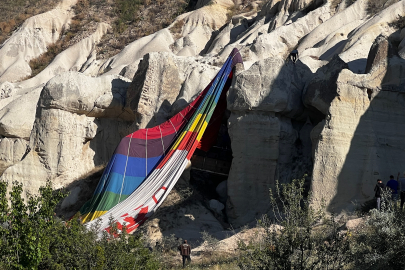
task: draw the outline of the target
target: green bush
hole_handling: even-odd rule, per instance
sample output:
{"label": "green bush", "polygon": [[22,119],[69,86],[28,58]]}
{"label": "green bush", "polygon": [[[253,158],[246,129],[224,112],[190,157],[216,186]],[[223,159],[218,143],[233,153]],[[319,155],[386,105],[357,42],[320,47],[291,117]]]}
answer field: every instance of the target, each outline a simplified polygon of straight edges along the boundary
{"label": "green bush", "polygon": [[240,247],[242,254],[239,264],[241,269],[341,269],[345,267],[350,263],[351,259],[350,239],[346,233],[340,233],[338,224],[335,220],[335,216],[325,217],[324,208],[316,210],[311,206],[311,195],[304,199],[304,179],[300,180],[295,180],[290,184],[284,184],[280,187],[276,183],[275,194],[270,191],[270,201],[273,211],[273,219],[271,220],[265,216],[259,221],[259,225],[263,228],[265,232],[263,241],[258,244],[254,243],[247,245],[240,241]]}
{"label": "green bush", "polygon": [[143,4],[143,0],[116,0],[115,3],[115,12],[117,16],[117,19],[115,23],[115,30],[119,33],[121,33],[125,31],[128,23],[131,23],[137,20],[138,11],[139,7]]}
{"label": "green bush", "polygon": [[23,190],[22,185],[18,183],[14,183],[10,194],[10,207],[6,198],[7,184],[4,182],[0,182],[0,255],[1,253],[0,262],[3,267],[10,269],[36,269],[42,260],[49,255],[49,247],[52,240],[53,228],[55,225],[54,210],[60,199],[64,197],[63,192],[53,192],[49,182],[45,187],[39,189],[39,196],[28,195],[27,203],[25,203],[22,194]]}
{"label": "green bush", "polygon": [[391,202],[389,192],[385,191],[383,194],[383,200],[381,210],[373,209],[370,212],[363,230],[359,231],[355,236],[356,240],[355,250],[356,254],[356,264],[358,269],[405,269],[405,257],[403,253],[405,249],[405,214],[400,208],[397,202]]}
{"label": "green bush", "polygon": [[[65,195],[62,191],[53,191],[50,183],[40,189],[38,196],[27,195],[27,203],[22,197],[23,188],[21,184],[14,183],[10,195],[10,206],[6,197],[7,184],[0,181],[0,269],[139,269],[159,269],[159,264],[154,254],[146,248],[140,234],[134,236],[126,234],[125,227],[121,234],[117,235],[114,229],[100,235],[96,227],[88,229],[78,220],[74,219],[65,222],[54,215],[55,207]],[[112,228],[117,227],[111,221]]]}

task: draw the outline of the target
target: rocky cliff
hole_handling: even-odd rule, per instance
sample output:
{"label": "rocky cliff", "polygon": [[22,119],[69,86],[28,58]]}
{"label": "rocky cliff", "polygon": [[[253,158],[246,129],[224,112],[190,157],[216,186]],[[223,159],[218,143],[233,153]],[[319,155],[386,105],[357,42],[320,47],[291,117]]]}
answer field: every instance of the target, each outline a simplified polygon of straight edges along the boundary
{"label": "rocky cliff", "polygon": [[[153,126],[163,122],[181,109],[207,85],[233,48],[239,48],[244,61],[244,67],[239,67],[227,98],[229,112],[228,128],[232,144],[233,160],[227,183],[226,215],[232,226],[242,226],[269,211],[268,193],[277,180],[285,182],[308,175],[308,185],[318,203],[324,198],[329,210],[340,213],[353,210],[353,201],[362,202],[373,198],[373,187],[378,177],[385,180],[392,174],[404,171],[405,151],[404,118],[405,78],[405,0],[381,8],[377,14],[370,13],[370,0],[358,0],[349,6],[346,1],[256,1],[228,0],[198,1],[196,10],[181,15],[166,28],[128,44],[120,53],[106,60],[97,58],[95,47],[111,26],[101,21],[95,32],[59,54],[42,72],[30,79],[23,80],[32,73],[27,62],[42,53],[58,38],[62,28],[68,27],[74,14],[70,7],[77,1],[65,0],[54,10],[28,19],[0,48],[0,173],[2,181],[21,181],[30,192],[34,192],[49,179],[58,187],[68,185],[96,167],[107,163],[121,137],[140,128]],[[299,59],[295,64],[288,60],[289,51],[298,49]],[[187,207],[183,215],[189,215],[194,207]],[[233,16],[239,9],[247,12]]]}

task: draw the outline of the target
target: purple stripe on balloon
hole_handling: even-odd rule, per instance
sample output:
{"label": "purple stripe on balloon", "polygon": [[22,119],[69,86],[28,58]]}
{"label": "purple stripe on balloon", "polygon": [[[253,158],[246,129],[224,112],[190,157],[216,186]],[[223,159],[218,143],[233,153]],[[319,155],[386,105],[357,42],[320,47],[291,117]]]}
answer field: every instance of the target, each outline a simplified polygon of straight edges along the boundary
{"label": "purple stripe on balloon", "polygon": [[131,139],[130,149],[129,152],[129,156],[133,157],[148,158],[155,157],[163,155],[163,147],[167,151],[175,138],[176,134],[175,133],[166,136],[162,138],[163,140],[163,146],[161,139],[155,139],[147,140],[147,149],[148,153],[146,157],[146,150],[145,152],[146,145],[146,141],[143,139],[132,138],[124,137],[121,141],[116,150],[115,153],[127,156],[128,150],[130,139]]}

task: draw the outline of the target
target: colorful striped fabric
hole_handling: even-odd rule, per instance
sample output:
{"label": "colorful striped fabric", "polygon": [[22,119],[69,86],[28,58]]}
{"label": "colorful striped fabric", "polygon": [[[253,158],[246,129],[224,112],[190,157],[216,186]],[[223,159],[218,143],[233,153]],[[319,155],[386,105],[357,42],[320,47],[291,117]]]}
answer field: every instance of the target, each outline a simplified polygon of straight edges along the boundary
{"label": "colorful striped fabric", "polygon": [[[226,107],[225,93],[229,87],[232,77],[232,69],[238,63],[243,63],[238,50],[234,49],[221,69],[213,80],[199,96],[184,109],[164,123],[153,128],[139,130],[123,138],[106,168],[91,200],[86,203],[80,210],[83,222],[91,221],[85,226],[92,226],[96,221],[100,226],[101,230],[109,230],[110,216],[117,222],[118,229],[122,229],[122,224],[126,224],[126,229],[128,233],[132,232],[156,211],[174,186],[186,167],[196,148],[208,149],[205,141],[212,141],[212,132],[210,132],[202,139],[209,123],[214,127],[214,121],[219,119]],[[220,104],[217,108],[218,101]]]}

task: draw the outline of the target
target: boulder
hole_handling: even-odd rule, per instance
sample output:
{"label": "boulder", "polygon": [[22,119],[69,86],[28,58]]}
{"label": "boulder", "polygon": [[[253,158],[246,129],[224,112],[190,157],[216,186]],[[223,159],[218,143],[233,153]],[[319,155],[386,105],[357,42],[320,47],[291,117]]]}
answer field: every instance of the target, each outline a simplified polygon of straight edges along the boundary
{"label": "boulder", "polygon": [[227,181],[225,180],[218,184],[218,186],[216,188],[216,192],[221,199],[222,201],[224,198],[226,202],[227,194]]}
{"label": "boulder", "polygon": [[361,228],[362,224],[363,226],[365,222],[365,219],[363,218],[355,218],[357,219],[352,219],[347,221],[344,227],[348,230],[351,231],[355,231]]}
{"label": "boulder", "polygon": [[125,97],[130,84],[128,79],[118,76],[104,76],[97,78],[89,77],[76,72],[67,72],[52,78],[45,86],[41,94],[39,102],[39,106],[45,109],[57,109],[81,115],[85,115],[89,117],[108,117],[121,118],[125,120],[131,119],[131,114],[124,110],[125,104]]}
{"label": "boulder", "polygon": [[209,206],[211,210],[212,210],[216,213],[221,215],[222,213],[223,208],[224,210],[224,205],[220,202],[218,200],[212,199],[209,202]]}
{"label": "boulder", "polygon": [[37,102],[40,96],[42,90],[42,86],[31,90],[21,95],[17,95],[2,101],[12,100],[2,108],[0,108],[0,135],[7,137],[17,138],[21,138],[27,140],[29,139],[34,123],[37,106]]}

